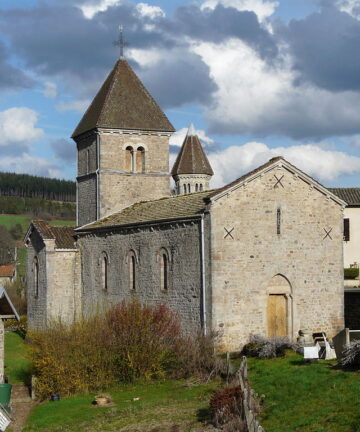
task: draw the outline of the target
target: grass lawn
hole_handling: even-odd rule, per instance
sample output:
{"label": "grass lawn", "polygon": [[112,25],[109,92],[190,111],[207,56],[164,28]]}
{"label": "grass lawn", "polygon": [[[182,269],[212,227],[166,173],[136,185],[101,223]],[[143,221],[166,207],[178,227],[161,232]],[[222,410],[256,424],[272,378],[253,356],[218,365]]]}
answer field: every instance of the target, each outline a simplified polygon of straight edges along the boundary
{"label": "grass lawn", "polygon": [[[105,431],[134,431],[149,432],[153,430],[157,432],[174,430],[182,432],[205,429],[209,413],[209,400],[212,393],[219,385],[218,381],[200,385],[190,385],[183,381],[172,381],[168,380],[125,385],[121,385],[108,389],[106,393],[112,396],[114,403],[114,407],[95,407],[91,404],[95,394],[80,395],[62,399],[58,402],[47,402],[36,406],[27,422],[24,432],[59,431],[57,430],[94,432]],[[134,402],[133,398],[141,398]],[[179,429],[174,429],[177,424]]]}
{"label": "grass lawn", "polygon": [[10,383],[12,384],[23,383],[28,383],[29,378],[30,362],[27,356],[24,340],[16,333],[12,332],[5,332],[5,375],[7,375]]}
{"label": "grass lawn", "polygon": [[[15,225],[19,223],[22,227],[25,234],[27,230],[31,221],[31,219],[35,219],[37,218],[32,218],[26,215],[22,215],[2,214],[0,216],[0,225],[2,225],[9,229]],[[62,226],[60,225],[69,226],[75,225],[75,221],[61,220],[53,220],[48,222],[52,225],[55,225]]]}
{"label": "grass lawn", "polygon": [[258,394],[265,394],[262,416],[262,425],[267,432],[360,432],[360,374],[356,372],[346,372],[337,368],[334,361],[321,361],[317,363],[305,364],[300,355],[290,352],[287,357],[283,358],[267,360],[249,359],[249,378],[252,386]]}

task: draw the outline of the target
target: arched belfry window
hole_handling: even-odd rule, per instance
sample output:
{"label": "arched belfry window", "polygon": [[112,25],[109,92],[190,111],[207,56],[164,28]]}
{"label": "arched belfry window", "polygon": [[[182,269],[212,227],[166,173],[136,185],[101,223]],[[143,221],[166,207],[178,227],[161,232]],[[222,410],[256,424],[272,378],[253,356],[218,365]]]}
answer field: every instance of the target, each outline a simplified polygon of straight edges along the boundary
{"label": "arched belfry window", "polygon": [[134,251],[132,250],[131,250],[128,255],[127,259],[128,273],[129,289],[133,291],[137,290],[136,289],[136,285],[137,281],[136,282],[137,273],[136,269],[137,265],[137,257]]}
{"label": "arched belfry window", "polygon": [[134,156],[134,151],[133,147],[129,146],[127,146],[125,152],[125,170],[131,172],[133,172],[135,167],[134,164],[135,163],[134,159],[135,155]]}
{"label": "arched belfry window", "polygon": [[104,252],[103,251],[101,258],[101,285],[103,290],[106,291],[107,291],[108,287],[108,280],[109,264],[109,260],[107,254]]}
{"label": "arched belfry window", "polygon": [[184,193],[185,195],[187,191],[186,184],[183,185]]}
{"label": "arched belfry window", "polygon": [[136,157],[136,172],[145,172],[145,150],[143,147],[139,147],[137,148]]}
{"label": "arched belfry window", "polygon": [[35,298],[37,298],[39,294],[39,266],[38,259],[36,256],[33,261],[33,274],[34,290],[34,294]]}
{"label": "arched belfry window", "polygon": [[203,191],[203,184],[200,184],[200,191]]}

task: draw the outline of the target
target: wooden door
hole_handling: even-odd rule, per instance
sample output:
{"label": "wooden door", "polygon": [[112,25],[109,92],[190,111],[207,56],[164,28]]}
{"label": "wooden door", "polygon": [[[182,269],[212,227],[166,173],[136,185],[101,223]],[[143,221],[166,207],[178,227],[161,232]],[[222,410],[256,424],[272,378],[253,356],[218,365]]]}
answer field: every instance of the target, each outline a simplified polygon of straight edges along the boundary
{"label": "wooden door", "polygon": [[275,294],[277,295],[269,295],[268,300],[268,337],[286,337],[288,332],[287,331],[287,299],[285,295]]}

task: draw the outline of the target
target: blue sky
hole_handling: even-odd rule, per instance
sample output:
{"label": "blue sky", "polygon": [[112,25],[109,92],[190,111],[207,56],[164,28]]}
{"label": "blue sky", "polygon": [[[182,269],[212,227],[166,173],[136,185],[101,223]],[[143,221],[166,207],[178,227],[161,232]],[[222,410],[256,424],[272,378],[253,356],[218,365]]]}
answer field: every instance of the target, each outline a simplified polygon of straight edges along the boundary
{"label": "blue sky", "polygon": [[0,170],[21,172],[72,179],[76,178],[75,145],[70,138],[71,134],[94,95],[117,59],[118,49],[111,43],[118,37],[117,26],[124,24],[127,39],[126,58],[164,110],[177,130],[171,140],[171,164],[190,124],[193,121],[215,171],[213,186],[219,186],[238,177],[272,157],[280,154],[327,186],[360,186],[360,10],[360,0],[238,0],[158,1],[138,2],[127,0],[2,0],[0,6],[0,127],[3,138],[0,144]]}

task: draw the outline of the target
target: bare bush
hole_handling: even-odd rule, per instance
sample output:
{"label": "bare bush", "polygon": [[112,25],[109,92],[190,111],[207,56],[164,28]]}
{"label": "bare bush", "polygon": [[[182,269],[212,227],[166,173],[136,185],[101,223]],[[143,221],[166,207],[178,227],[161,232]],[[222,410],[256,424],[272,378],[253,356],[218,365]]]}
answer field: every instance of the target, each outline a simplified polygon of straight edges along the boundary
{"label": "bare bush", "polygon": [[360,367],[360,340],[355,340],[350,343],[349,347],[346,347],[343,352],[342,355],[341,361],[341,365],[346,368],[354,368],[359,369]]}
{"label": "bare bush", "polygon": [[[244,416],[243,409],[243,394],[239,385],[227,385],[214,393],[210,400],[210,406],[213,424],[217,427],[227,424],[231,425],[236,419],[236,423],[242,422]],[[245,431],[245,429],[236,429],[239,431]]]}
{"label": "bare bush", "polygon": [[249,357],[268,358],[283,357],[285,354],[285,350],[290,349],[296,351],[298,348],[297,344],[292,343],[288,338],[284,337],[267,338],[259,335],[250,335],[249,343],[244,346],[243,350],[243,354]]}

